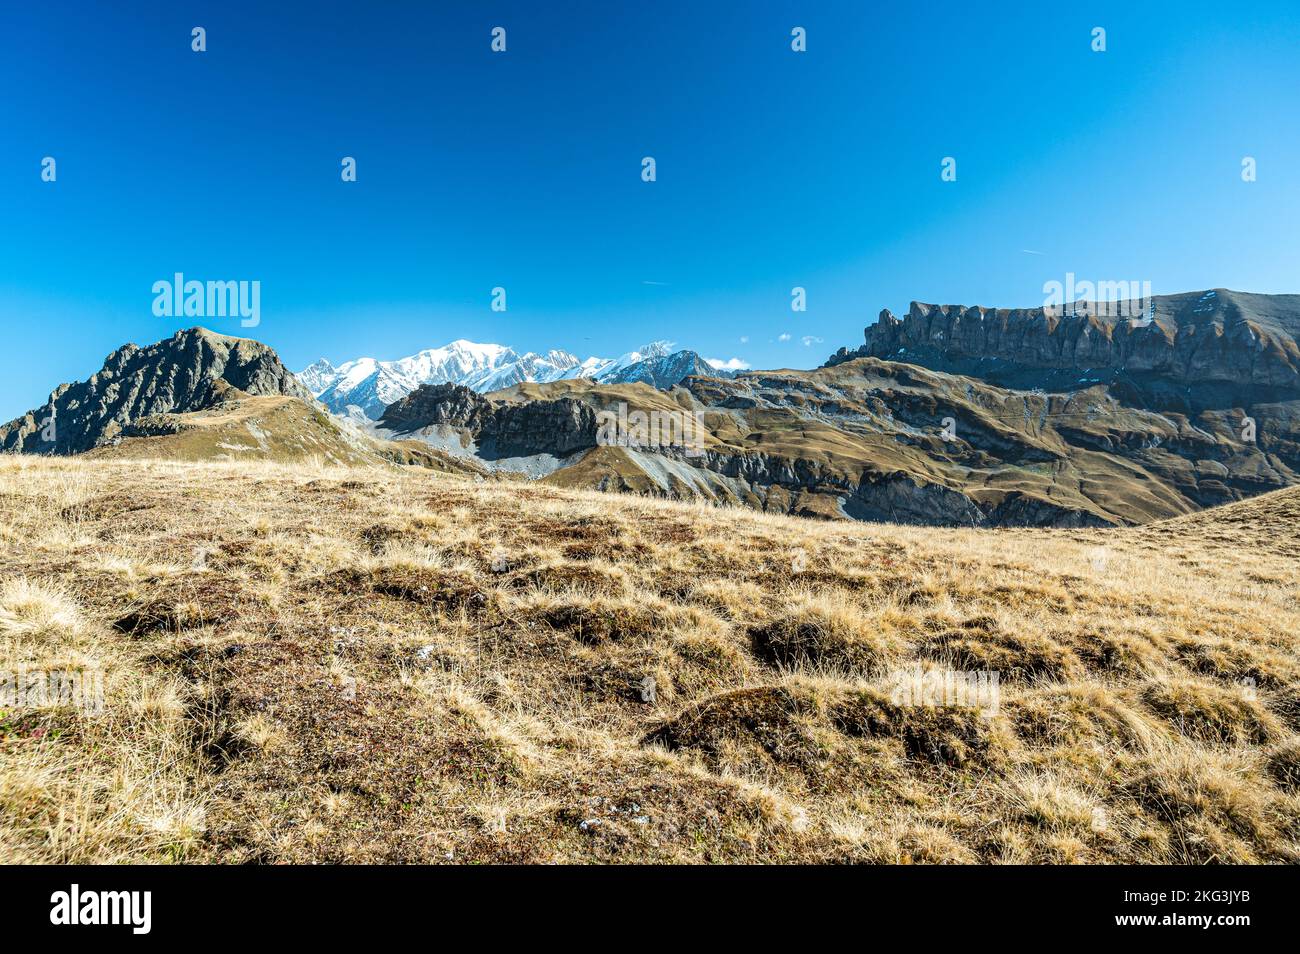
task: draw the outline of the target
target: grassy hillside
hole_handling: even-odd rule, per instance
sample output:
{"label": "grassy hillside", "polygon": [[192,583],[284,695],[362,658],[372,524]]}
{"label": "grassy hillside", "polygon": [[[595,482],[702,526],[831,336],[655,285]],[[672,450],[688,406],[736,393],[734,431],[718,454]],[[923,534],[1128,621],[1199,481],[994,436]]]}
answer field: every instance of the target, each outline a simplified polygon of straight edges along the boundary
{"label": "grassy hillside", "polygon": [[413,464],[444,472],[485,475],[483,469],[464,459],[452,457],[421,442],[379,440],[363,434],[308,402],[287,396],[252,396],[229,389],[228,398],[208,409],[186,413],[155,415],[136,420],[128,436],[85,453],[88,459],[124,460],[135,459],[186,461],[304,462],[317,461],[327,465],[374,465],[386,463]]}
{"label": "grassy hillside", "polygon": [[[0,857],[24,861],[498,861],[1255,862],[1300,860],[1300,562],[1296,562],[1297,490],[1134,530],[978,531],[829,522],[387,467],[328,467],[315,463],[52,459],[0,457],[0,669],[102,667],[107,708],[96,716],[69,707],[0,712]],[[924,705],[911,689],[917,671],[997,671],[996,703]]]}

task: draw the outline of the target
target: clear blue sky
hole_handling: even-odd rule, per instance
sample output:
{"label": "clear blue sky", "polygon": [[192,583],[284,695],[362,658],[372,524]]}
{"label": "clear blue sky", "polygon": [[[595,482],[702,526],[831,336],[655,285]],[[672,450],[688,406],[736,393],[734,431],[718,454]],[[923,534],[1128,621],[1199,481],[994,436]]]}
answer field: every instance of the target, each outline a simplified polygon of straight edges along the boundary
{"label": "clear blue sky", "polygon": [[[778,2],[346,2],[7,2],[0,12],[0,125],[0,420],[39,404],[57,382],[88,377],[121,342],[150,343],[193,321],[153,316],[151,284],[181,270],[188,278],[260,280],[262,325],[244,333],[235,319],[204,319],[203,325],[268,341],[296,369],[316,358],[397,357],[459,337],[611,356],[658,337],[757,367],[814,367],[839,345],[856,345],[881,307],[904,308],[909,300],[1036,306],[1049,279],[1150,280],[1156,294],[1217,286],[1264,292],[1300,292],[1300,11],[1292,2],[954,3]],[[357,157],[358,182],[340,182],[341,157]],[[808,312],[790,311],[790,288],[807,287]],[[490,52],[490,29],[507,28],[508,52]],[[206,27],[208,52],[191,52],[191,27]],[[640,159],[657,158],[658,182],[641,182]],[[507,288],[509,311],[490,310],[490,289]],[[1241,181],[1242,156],[1257,158],[1258,182]],[[807,28],[807,53],[790,51],[793,26]],[[40,181],[42,157],[57,158],[57,182]],[[957,182],[940,181],[942,157],[957,158]],[[1107,29],[1107,52],[1091,52],[1092,27]]]}

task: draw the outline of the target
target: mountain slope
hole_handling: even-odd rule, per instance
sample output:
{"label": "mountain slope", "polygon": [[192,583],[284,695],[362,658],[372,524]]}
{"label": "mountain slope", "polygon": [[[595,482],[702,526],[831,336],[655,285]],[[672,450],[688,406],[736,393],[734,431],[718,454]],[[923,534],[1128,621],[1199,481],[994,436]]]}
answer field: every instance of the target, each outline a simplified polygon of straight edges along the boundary
{"label": "mountain slope", "polygon": [[1232,552],[1241,562],[1242,571],[1256,578],[1264,571],[1263,564],[1275,559],[1284,559],[1300,567],[1300,492],[1292,487],[1246,500],[1152,524],[1142,529],[1142,537],[1166,552],[1190,553],[1194,547]]}
{"label": "mountain slope", "polygon": [[391,442],[373,438],[329,416],[317,406],[292,397],[253,397],[232,390],[221,401],[201,410],[178,414],[158,414],[137,419],[125,425],[117,436],[83,454],[88,459],[125,460],[318,462],[321,466],[338,465],[352,466],[393,464],[414,465],[445,473],[486,476],[488,471],[471,461],[447,455],[421,442]]}

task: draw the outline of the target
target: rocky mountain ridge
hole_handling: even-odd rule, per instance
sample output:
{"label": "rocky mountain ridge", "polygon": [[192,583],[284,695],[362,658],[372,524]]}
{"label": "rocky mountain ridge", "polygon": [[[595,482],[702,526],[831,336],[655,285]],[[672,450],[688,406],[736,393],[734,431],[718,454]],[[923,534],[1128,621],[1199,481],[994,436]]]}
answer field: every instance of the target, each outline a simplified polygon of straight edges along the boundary
{"label": "rocky mountain ridge", "polygon": [[177,332],[170,338],[142,348],[130,343],[109,354],[100,370],[85,381],[58,385],[44,405],[0,427],[0,451],[49,454],[82,453],[118,438],[132,423],[157,416],[204,410],[232,396],[262,396],[281,395],[311,401],[311,394],[282,363],[273,349],[254,340],[225,336],[197,327]]}
{"label": "rocky mountain ridge", "polygon": [[494,401],[467,387],[453,384],[422,385],[409,395],[388,407],[378,423],[379,427],[399,435],[434,427],[450,427],[471,435],[479,455],[489,460],[511,457],[526,457],[541,454],[561,456],[596,445],[596,409],[587,403],[567,396],[541,401],[506,402]]}
{"label": "rocky mountain ridge", "polygon": [[843,348],[829,359],[828,366],[865,356],[902,361],[944,371],[966,374],[1011,387],[1072,390],[1096,384],[1128,384],[1137,390],[1134,402],[1163,405],[1176,398],[1195,410],[1229,401],[1300,393],[1300,295],[1260,295],[1213,288],[1206,291],[1154,297],[1148,302],[1108,308],[1081,303],[1061,308],[1005,309],[912,302],[904,318],[883,309],[876,324],[864,330],[865,343],[856,349]]}

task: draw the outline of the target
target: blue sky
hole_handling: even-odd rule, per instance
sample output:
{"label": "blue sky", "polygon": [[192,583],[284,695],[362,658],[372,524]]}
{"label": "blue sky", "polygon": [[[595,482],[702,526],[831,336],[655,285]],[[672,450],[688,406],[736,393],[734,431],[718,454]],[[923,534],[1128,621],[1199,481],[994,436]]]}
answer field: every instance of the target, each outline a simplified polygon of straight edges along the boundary
{"label": "blue sky", "polygon": [[[757,367],[813,367],[840,345],[856,345],[882,306],[902,310],[911,299],[1012,306],[1042,304],[1044,282],[1065,279],[1150,281],[1156,294],[1219,286],[1262,292],[1296,292],[1300,196],[1300,8],[1291,3],[1048,3],[678,2],[211,2],[49,2],[0,10],[0,266],[0,420],[38,405],[58,382],[86,378],[122,342],[150,343],[194,322],[271,343],[295,370],[316,358],[397,357],[460,338],[612,356],[658,337]],[[155,318],[151,285],[179,271],[193,279],[261,281],[261,326],[244,332],[236,319]],[[807,312],[790,311],[791,287],[807,288]],[[358,181],[340,181],[341,157],[356,157]],[[641,157],[656,157],[658,181],[641,181]],[[492,27],[506,27],[507,52],[490,51]],[[807,53],[790,50],[792,27],[807,29]],[[507,312],[490,310],[492,287],[507,288]],[[207,52],[191,51],[191,27],[207,29]],[[42,157],[57,159],[57,181],[41,182]],[[1258,181],[1242,182],[1242,157],[1256,158]],[[1106,53],[1091,51],[1093,27],[1106,28]],[[957,181],[941,181],[941,161],[957,159]]]}

